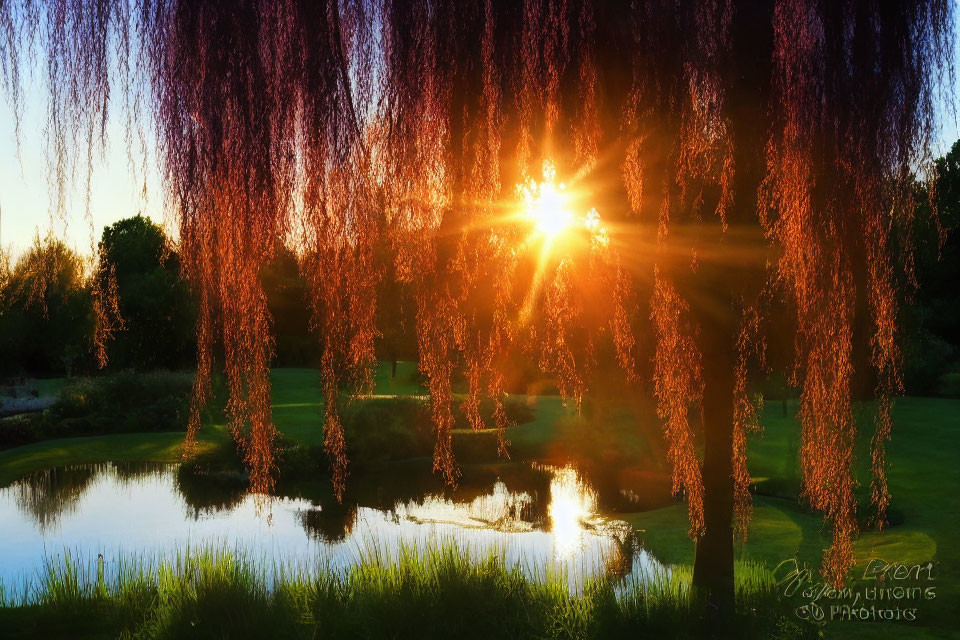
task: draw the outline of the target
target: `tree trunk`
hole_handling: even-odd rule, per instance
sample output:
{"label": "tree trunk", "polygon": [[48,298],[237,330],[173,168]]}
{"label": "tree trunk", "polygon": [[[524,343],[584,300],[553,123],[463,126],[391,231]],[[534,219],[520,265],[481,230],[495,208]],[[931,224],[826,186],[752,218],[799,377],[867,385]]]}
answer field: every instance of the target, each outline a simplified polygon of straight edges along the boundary
{"label": "tree trunk", "polygon": [[734,407],[734,345],[735,335],[732,313],[727,312],[724,319],[711,318],[701,323],[704,387],[702,405],[702,423],[704,435],[704,457],[703,470],[704,492],[704,534],[697,540],[694,566],[693,585],[698,595],[708,603],[709,610],[724,617],[732,614],[734,601],[733,494],[732,460],[733,411]]}
{"label": "tree trunk", "polygon": [[[697,541],[694,568],[693,583],[698,592],[723,612],[731,612],[734,600],[734,581],[732,520],[733,490],[731,473],[732,431],[732,396],[721,397],[720,391],[709,391],[708,383],[704,399],[704,420],[706,428],[704,463],[704,511],[705,529],[703,534]],[[712,402],[706,399],[712,395]]]}
{"label": "tree trunk", "polygon": [[[701,265],[695,278],[695,288],[687,297],[699,317],[704,383],[703,401],[704,459],[703,471],[705,532],[697,542],[693,581],[695,589],[707,600],[709,610],[721,616],[733,615],[734,584],[732,441],[733,430],[735,358],[741,305],[757,299],[766,281],[765,260],[744,258],[725,229],[715,227],[712,231],[701,224],[703,246],[710,246],[714,259]],[[772,3],[750,0],[739,8],[730,27],[731,41],[743,44],[733,49],[730,62],[724,65],[728,87],[725,97],[736,170],[733,191],[735,202],[727,212],[727,222],[741,231],[752,230],[754,235],[738,236],[746,242],[752,237],[758,247],[767,247],[757,225],[757,193],[766,173],[765,158],[755,150],[763,148],[768,129],[768,108],[772,73],[768,62],[773,59]]]}

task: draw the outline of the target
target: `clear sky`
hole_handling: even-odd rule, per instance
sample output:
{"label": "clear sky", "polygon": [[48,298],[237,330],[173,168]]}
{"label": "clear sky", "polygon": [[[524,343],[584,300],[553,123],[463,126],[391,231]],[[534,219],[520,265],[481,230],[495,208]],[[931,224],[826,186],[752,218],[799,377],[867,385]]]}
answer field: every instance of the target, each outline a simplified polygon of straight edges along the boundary
{"label": "clear sky", "polygon": [[162,195],[155,167],[150,167],[146,180],[147,194],[143,196],[144,176],[135,177],[130,169],[124,136],[125,131],[122,105],[112,105],[108,127],[108,147],[103,157],[95,160],[91,186],[90,216],[86,217],[85,169],[80,167],[74,181],[74,187],[64,216],[53,216],[55,191],[49,187],[48,178],[45,129],[47,120],[45,89],[40,79],[42,74],[36,74],[24,89],[19,155],[16,143],[13,112],[6,99],[0,101],[0,230],[0,247],[17,255],[31,244],[36,234],[43,235],[50,231],[84,254],[91,253],[92,239],[100,237],[103,227],[123,218],[141,213],[163,223]]}
{"label": "clear sky", "polygon": [[[122,105],[113,105],[108,125],[109,145],[104,156],[96,161],[92,181],[90,216],[86,215],[84,184],[85,172],[76,176],[74,189],[64,217],[52,215],[53,190],[49,187],[45,148],[46,102],[42,71],[35,69],[24,90],[24,105],[21,123],[21,140],[19,158],[15,141],[13,113],[5,97],[0,102],[0,246],[16,257],[31,244],[35,235],[52,231],[82,253],[89,254],[104,227],[120,219],[141,213],[162,224],[165,220],[161,187],[155,166],[149,166],[146,178],[146,198],[143,194],[144,175],[135,179],[129,167],[124,135]],[[943,155],[958,138],[957,109],[941,104],[941,130],[932,148],[934,157]]]}

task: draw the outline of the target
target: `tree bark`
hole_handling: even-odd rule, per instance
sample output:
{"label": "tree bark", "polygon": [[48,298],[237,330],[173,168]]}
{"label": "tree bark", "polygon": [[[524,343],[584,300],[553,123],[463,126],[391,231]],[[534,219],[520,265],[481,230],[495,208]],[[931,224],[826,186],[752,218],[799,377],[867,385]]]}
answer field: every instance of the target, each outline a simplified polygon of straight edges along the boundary
{"label": "tree bark", "polygon": [[733,495],[732,459],[733,447],[734,387],[737,335],[739,324],[734,281],[721,265],[705,265],[695,277],[702,304],[694,312],[700,328],[699,343],[702,356],[703,394],[701,406],[701,422],[703,434],[704,532],[696,541],[693,583],[697,596],[703,598],[708,606],[707,612],[723,617],[732,614],[734,601]]}
{"label": "tree bark", "polygon": [[704,532],[696,542],[693,582],[694,589],[722,615],[732,613],[734,602],[733,494],[732,465],[733,403],[733,371],[731,359],[723,357],[717,350],[704,349],[704,392],[702,405],[704,437],[704,460],[703,469],[704,491]]}

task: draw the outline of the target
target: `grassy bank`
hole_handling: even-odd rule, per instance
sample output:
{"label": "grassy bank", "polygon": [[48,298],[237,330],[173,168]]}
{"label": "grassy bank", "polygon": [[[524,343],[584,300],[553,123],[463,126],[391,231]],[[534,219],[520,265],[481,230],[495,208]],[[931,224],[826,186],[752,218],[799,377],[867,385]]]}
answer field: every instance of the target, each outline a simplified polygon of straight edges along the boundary
{"label": "grassy bank", "polygon": [[271,571],[245,557],[221,552],[186,553],[171,561],[158,563],[126,559],[115,576],[99,577],[96,568],[85,570],[69,559],[50,566],[30,591],[12,596],[17,606],[0,608],[0,626],[8,638],[52,637],[64,634],[77,638],[319,638],[553,638],[720,637],[753,638],[815,638],[814,629],[779,614],[770,573],[753,566],[740,567],[737,611],[730,620],[706,619],[689,594],[689,574],[682,572],[653,576],[645,589],[639,583],[619,584],[605,577],[591,582],[581,593],[573,596],[560,575],[531,580],[497,554],[470,561],[470,554],[451,543],[422,551],[402,548],[394,559],[377,552],[368,553],[360,564],[345,572],[321,570],[310,575],[297,571]]}
{"label": "grassy bank", "polygon": [[[168,431],[121,433],[90,436],[49,439],[0,451],[0,486],[4,486],[31,472],[62,465],[116,461],[174,462],[178,460],[184,436],[183,425],[177,423]],[[323,446],[323,405],[319,388],[319,371],[312,369],[276,369],[271,372],[273,417],[278,431],[286,440],[307,448]],[[529,417],[524,418],[525,423],[508,431],[514,450],[532,457],[545,452],[547,444],[553,440],[558,416],[570,414],[558,397],[530,399]],[[424,393],[416,378],[416,366],[412,363],[400,362],[396,378],[390,376],[390,364],[381,364],[375,375],[374,401],[383,404],[395,397],[407,397]],[[466,428],[458,428],[454,432],[455,446],[467,453],[492,454],[496,457],[496,435],[494,431],[474,432]],[[199,434],[200,451],[210,451],[231,441],[229,428],[213,410]],[[430,456],[433,444],[431,440],[417,455]],[[525,398],[513,402],[526,402]]]}

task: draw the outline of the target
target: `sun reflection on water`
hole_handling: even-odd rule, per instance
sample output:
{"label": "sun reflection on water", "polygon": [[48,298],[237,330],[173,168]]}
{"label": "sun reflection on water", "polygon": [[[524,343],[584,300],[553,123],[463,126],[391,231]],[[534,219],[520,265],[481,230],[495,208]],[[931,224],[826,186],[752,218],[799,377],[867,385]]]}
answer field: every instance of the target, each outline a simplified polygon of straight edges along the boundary
{"label": "sun reflection on water", "polygon": [[555,469],[550,484],[550,502],[547,509],[554,538],[554,556],[561,559],[571,557],[582,548],[587,530],[593,528],[592,522],[597,518],[596,509],[597,500],[596,493],[583,482],[575,469],[571,466]]}
{"label": "sun reflection on water", "polygon": [[497,481],[494,485],[491,493],[481,495],[468,502],[456,502],[440,495],[428,495],[421,501],[413,501],[395,504],[394,511],[398,518],[423,523],[435,523],[454,524],[465,527],[489,528],[501,531],[528,531],[532,529],[528,514],[534,502],[533,498],[528,492],[511,492],[502,481]]}
{"label": "sun reflection on water", "polygon": [[452,524],[463,527],[491,529],[504,532],[518,532],[540,530],[551,534],[554,559],[562,561],[578,556],[588,545],[588,538],[610,534],[620,537],[622,532],[612,530],[613,524],[598,513],[598,497],[596,492],[581,476],[574,466],[558,466],[534,464],[536,470],[550,472],[549,495],[545,520],[538,519],[533,512],[535,499],[530,493],[512,491],[501,481],[495,482],[492,492],[478,496],[469,501],[455,501],[441,495],[429,495],[418,501],[398,502],[393,509],[396,519],[420,523]]}

